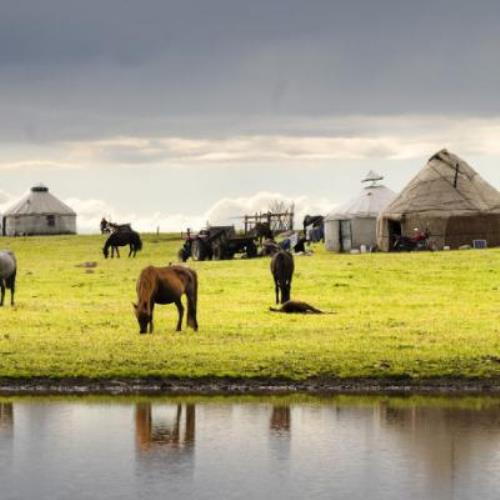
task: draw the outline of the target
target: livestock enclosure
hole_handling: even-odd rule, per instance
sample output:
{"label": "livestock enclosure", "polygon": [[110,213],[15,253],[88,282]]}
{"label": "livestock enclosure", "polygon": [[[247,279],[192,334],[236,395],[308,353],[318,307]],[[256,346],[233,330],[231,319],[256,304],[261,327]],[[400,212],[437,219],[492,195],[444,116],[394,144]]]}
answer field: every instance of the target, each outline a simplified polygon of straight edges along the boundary
{"label": "livestock enclosure", "polygon": [[[274,302],[274,289],[269,269],[269,259],[241,260],[190,263],[199,275],[199,332],[174,333],[176,311],[174,306],[158,306],[155,312],[155,334],[140,336],[132,307],[138,273],[147,265],[165,265],[175,261],[180,239],[162,234],[144,236],[144,250],[134,259],[103,260],[101,251],[104,236],[63,236],[2,239],[2,247],[15,250],[19,263],[17,306],[0,309],[0,377],[83,377],[87,378],[168,376],[181,377],[227,377],[302,380],[312,377],[394,377],[419,379],[431,377],[491,377],[500,375],[500,249],[408,254],[332,255],[316,244],[313,257],[297,257],[292,297],[336,314],[308,317],[270,313],[268,309]],[[97,267],[81,265],[96,260]]]}

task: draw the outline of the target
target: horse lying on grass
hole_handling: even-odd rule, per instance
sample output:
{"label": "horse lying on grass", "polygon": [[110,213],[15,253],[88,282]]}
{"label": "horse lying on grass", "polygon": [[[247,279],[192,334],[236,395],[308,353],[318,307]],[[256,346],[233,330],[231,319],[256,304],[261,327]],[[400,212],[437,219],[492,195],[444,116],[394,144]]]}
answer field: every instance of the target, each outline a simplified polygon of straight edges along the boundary
{"label": "horse lying on grass", "polygon": [[284,303],[280,309],[270,307],[269,310],[273,312],[286,313],[316,314],[328,314],[316,308],[305,302],[297,301],[291,301],[291,300]]}
{"label": "horse lying on grass", "polygon": [[275,284],[276,304],[280,304],[280,291],[281,293],[281,305],[290,300],[292,278],[294,270],[294,262],[293,257],[288,251],[281,250],[273,255],[271,262],[271,272],[273,276]]}
{"label": "horse lying on grass", "polygon": [[137,304],[133,304],[140,329],[140,334],[147,333],[149,325],[149,332],[153,334],[153,312],[155,304],[168,304],[175,303],[178,311],[178,319],[176,331],[181,331],[184,309],[181,300],[183,293],[187,298],[187,325],[198,331],[197,315],[197,300],[198,282],[196,272],[188,267],[177,265],[171,265],[167,267],[158,267],[148,266],[141,273],[137,283]]}
{"label": "horse lying on grass", "polygon": [[120,258],[118,247],[129,245],[130,248],[129,255],[135,257],[137,252],[142,249],[142,242],[139,234],[133,230],[131,231],[123,231],[113,232],[107,239],[103,249],[104,258],[108,258],[109,254],[109,249],[111,246],[111,258],[113,258],[116,250],[117,257]]}
{"label": "horse lying on grass", "polygon": [[0,301],[0,306],[4,306],[4,301],[6,288],[11,290],[11,306],[15,305],[14,304],[15,285],[17,270],[17,265],[14,253],[3,249],[0,253],[0,288],[1,292]]}

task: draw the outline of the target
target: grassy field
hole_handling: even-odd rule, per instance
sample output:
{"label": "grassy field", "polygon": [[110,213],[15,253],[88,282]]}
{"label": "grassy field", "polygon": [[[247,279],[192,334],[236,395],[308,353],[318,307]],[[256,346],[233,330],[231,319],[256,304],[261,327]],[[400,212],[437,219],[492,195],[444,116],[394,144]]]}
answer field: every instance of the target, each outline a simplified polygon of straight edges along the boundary
{"label": "grassy field", "polygon": [[[301,380],[316,376],[335,377],[411,377],[417,379],[432,377],[491,377],[500,375],[500,250],[408,254],[338,255],[328,254],[318,245],[313,257],[297,256],[292,296],[335,314],[319,316],[300,316],[275,314],[268,311],[274,300],[274,289],[267,259],[191,263],[199,275],[199,332],[175,332],[176,310],[174,306],[158,306],[155,312],[155,334],[140,336],[131,303],[135,300],[135,283],[141,269],[149,264],[165,265],[174,260],[180,243],[165,235],[145,237],[144,249],[136,259],[104,259],[101,252],[103,236],[91,236],[1,239],[0,246],[16,251],[19,266],[17,306],[0,308],[0,377],[172,377],[256,377]],[[95,260],[99,265],[91,272],[76,265]]]}

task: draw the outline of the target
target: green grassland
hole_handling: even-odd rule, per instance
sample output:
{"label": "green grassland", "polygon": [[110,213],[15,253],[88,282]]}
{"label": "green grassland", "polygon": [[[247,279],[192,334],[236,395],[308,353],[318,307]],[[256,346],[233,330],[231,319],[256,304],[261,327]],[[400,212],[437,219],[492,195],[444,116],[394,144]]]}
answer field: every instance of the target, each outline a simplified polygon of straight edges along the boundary
{"label": "green grassland", "polygon": [[[13,308],[8,305],[0,309],[0,378],[46,377],[61,378],[157,377],[192,378],[206,377],[271,378],[299,381],[314,377],[477,378],[500,376],[500,250],[405,254],[340,255],[328,254],[319,245],[314,248],[314,256],[297,256],[292,296],[335,314],[316,316],[274,314],[268,311],[275,298],[268,258],[190,263],[199,274],[199,333],[187,329],[175,333],[176,311],[175,306],[158,306],[155,311],[155,334],[140,336],[132,307],[135,296],[135,283],[141,269],[149,264],[161,266],[173,261],[181,242],[168,235],[146,235],[143,250],[135,259],[122,258],[104,260],[101,252],[104,236],[90,236],[1,239],[0,247],[14,249],[18,259],[17,305]],[[76,265],[88,261],[98,261],[97,268],[90,270]]]}

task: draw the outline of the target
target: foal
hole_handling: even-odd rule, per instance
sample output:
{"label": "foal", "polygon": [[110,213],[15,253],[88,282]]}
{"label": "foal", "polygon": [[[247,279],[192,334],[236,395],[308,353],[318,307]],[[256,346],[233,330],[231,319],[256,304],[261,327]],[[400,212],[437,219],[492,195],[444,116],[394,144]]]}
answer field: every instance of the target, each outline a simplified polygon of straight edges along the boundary
{"label": "foal", "polygon": [[272,312],[286,313],[288,314],[292,313],[307,314],[324,314],[322,311],[309,304],[305,302],[299,301],[293,301],[291,300],[284,303],[279,309],[271,307],[268,309]]}

